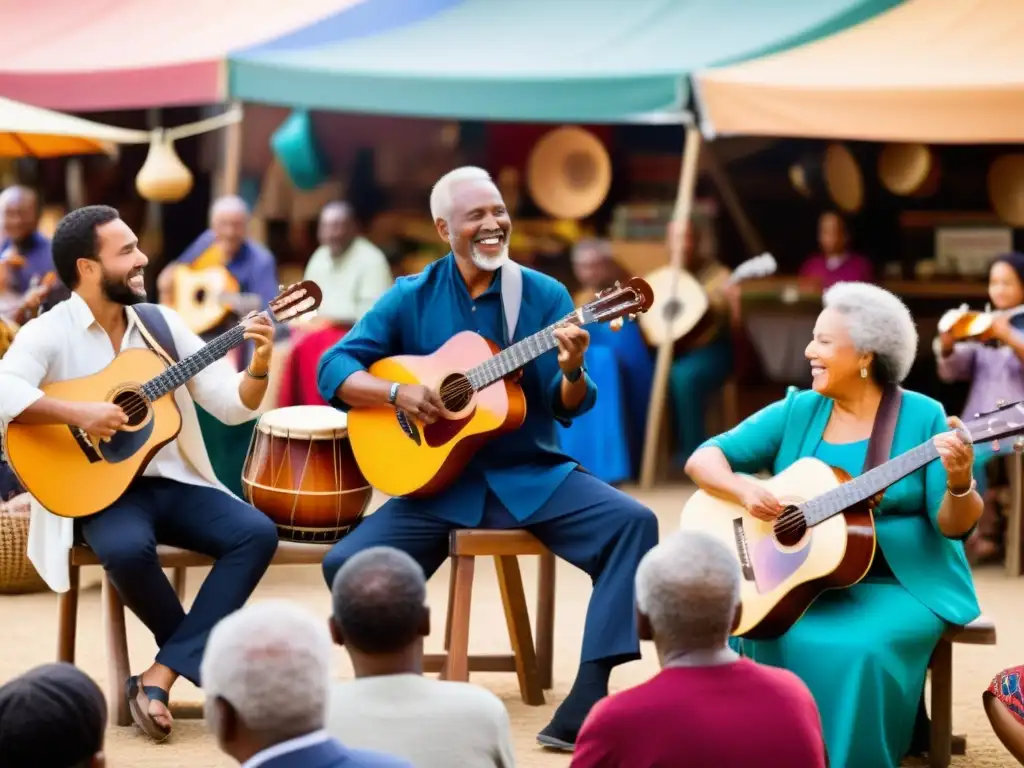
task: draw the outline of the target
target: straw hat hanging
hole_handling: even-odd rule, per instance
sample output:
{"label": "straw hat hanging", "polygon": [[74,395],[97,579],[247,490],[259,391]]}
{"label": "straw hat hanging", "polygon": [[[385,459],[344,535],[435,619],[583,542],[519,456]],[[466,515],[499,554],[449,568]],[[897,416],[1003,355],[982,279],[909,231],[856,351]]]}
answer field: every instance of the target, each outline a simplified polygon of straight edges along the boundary
{"label": "straw hat hanging", "polygon": [[880,181],[887,190],[895,195],[913,197],[926,197],[937,191],[941,174],[939,162],[933,151],[927,145],[919,143],[889,143],[879,153],[877,170]]}
{"label": "straw hat hanging", "polygon": [[993,210],[1008,224],[1015,227],[1024,227],[1024,154],[1006,154],[993,161],[988,173],[988,191]]}
{"label": "straw hat hanging", "polygon": [[530,194],[537,206],[554,219],[583,219],[594,213],[605,201],[611,186],[611,160],[602,142],[590,132],[576,126],[568,126],[553,130],[541,138],[532,150],[527,166],[527,184]]}

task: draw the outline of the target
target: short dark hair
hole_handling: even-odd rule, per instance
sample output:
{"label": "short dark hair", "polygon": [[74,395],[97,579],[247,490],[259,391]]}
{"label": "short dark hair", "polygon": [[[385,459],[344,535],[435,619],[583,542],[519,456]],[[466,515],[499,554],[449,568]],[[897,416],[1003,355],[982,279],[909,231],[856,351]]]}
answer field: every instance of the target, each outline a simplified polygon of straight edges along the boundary
{"label": "short dark hair", "polygon": [[68,289],[75,289],[79,281],[77,261],[82,258],[98,260],[98,240],[96,231],[98,227],[120,218],[119,212],[113,207],[102,205],[93,205],[74,210],[65,215],[58,223],[53,236],[51,246],[54,265],[59,278]]}
{"label": "short dark hair", "polygon": [[350,557],[337,573],[332,586],[333,620],[347,645],[367,654],[383,654],[396,652],[408,646],[419,636],[426,610],[426,579],[422,568],[410,555],[390,547],[372,547]]}

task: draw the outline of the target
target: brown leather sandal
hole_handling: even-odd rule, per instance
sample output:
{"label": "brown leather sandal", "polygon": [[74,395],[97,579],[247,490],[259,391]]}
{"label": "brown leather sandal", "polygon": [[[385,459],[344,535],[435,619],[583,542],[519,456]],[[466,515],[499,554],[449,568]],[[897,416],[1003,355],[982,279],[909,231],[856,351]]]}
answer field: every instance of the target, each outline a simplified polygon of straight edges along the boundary
{"label": "brown leather sandal", "polygon": [[160,725],[149,712],[149,705],[151,701],[159,701],[169,708],[169,695],[167,691],[155,686],[142,686],[139,676],[130,676],[126,682],[126,692],[130,713],[133,721],[145,734],[158,743],[166,740],[171,732],[171,728]]}

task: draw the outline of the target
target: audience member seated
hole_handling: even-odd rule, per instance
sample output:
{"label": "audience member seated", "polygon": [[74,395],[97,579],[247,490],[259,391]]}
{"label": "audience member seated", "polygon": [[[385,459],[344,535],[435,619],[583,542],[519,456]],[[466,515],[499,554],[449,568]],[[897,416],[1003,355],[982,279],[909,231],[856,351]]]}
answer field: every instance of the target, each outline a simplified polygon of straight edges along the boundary
{"label": "audience member seated", "polygon": [[97,684],[83,672],[70,664],[58,663],[39,666],[0,687],[0,766],[7,768],[104,768],[106,764],[103,749],[107,715],[106,701]]}
{"label": "audience member seated", "polygon": [[1021,687],[1022,675],[1024,675],[1024,666],[1016,666],[1004,670],[997,674],[988,688],[983,694],[983,702],[986,713],[996,735],[1020,765],[1024,765],[1024,692]]}
{"label": "audience member seated", "polygon": [[646,554],[636,573],[637,610],[641,639],[653,639],[662,671],[648,682],[611,696],[593,708],[578,737],[570,768],[657,768],[661,766],[758,766],[762,768],[823,768],[827,762],[819,712],[809,691],[795,674],[742,658],[728,646],[729,635],[739,616],[740,569],[735,556],[716,540],[702,533],[677,532]]}
{"label": "audience member seated", "polygon": [[349,745],[384,750],[408,759],[418,768],[512,768],[515,764],[507,712],[501,701],[489,691],[469,683],[423,677],[423,639],[430,631],[424,571],[407,553],[388,547],[372,547],[352,556],[338,572],[333,583],[332,633],[337,643],[346,648],[352,660],[357,680],[335,683],[331,691],[326,730]]}
{"label": "audience member seated", "polygon": [[818,234],[820,252],[812,255],[804,262],[799,271],[799,277],[814,281],[820,284],[821,290],[825,290],[838,282],[874,282],[874,265],[866,256],[848,251],[848,231],[845,223],[838,213],[830,211],[822,214],[819,219]]}
{"label": "audience member seated", "polygon": [[326,627],[305,609],[286,601],[269,601],[244,607],[217,624],[210,635],[201,666],[201,677],[206,697],[205,708],[206,720],[222,751],[247,768],[413,768],[408,762],[385,754],[347,748],[325,731],[331,643]]}

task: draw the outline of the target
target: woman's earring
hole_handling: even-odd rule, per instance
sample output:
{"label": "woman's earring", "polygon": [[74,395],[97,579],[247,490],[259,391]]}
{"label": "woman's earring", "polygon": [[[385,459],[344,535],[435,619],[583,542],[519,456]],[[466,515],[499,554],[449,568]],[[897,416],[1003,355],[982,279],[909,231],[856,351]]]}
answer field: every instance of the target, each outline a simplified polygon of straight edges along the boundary
{"label": "woman's earring", "polygon": [[868,376],[868,371],[866,367],[862,367],[860,370],[861,379],[862,378],[866,379]]}

